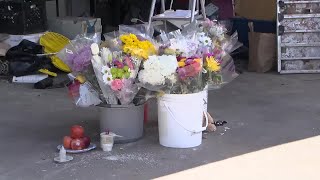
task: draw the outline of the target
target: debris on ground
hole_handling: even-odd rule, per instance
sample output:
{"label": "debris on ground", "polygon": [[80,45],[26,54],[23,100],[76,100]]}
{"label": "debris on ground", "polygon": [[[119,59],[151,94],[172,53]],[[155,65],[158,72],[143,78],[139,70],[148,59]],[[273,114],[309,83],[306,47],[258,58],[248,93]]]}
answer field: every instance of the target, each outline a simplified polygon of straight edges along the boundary
{"label": "debris on ground", "polygon": [[226,122],[228,121],[218,121],[214,122],[214,125],[217,126],[223,126],[228,123]]}

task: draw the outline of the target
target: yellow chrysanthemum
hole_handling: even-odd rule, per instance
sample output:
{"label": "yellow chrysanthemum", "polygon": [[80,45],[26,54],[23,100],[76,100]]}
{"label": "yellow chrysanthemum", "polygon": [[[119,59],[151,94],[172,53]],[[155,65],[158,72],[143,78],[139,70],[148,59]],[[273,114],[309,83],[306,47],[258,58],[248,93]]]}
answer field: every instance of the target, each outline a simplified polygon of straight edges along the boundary
{"label": "yellow chrysanthemum", "polygon": [[124,53],[129,54],[138,58],[148,59],[149,54],[150,55],[154,55],[156,52],[155,46],[149,41],[140,41],[135,34],[128,34],[126,35],[121,35],[120,38],[121,42],[122,40],[123,45],[122,49]]}
{"label": "yellow chrysanthemum", "polygon": [[179,61],[178,64],[179,67],[184,67],[185,66],[185,62],[183,61]]}
{"label": "yellow chrysanthemum", "polygon": [[209,71],[216,72],[220,71],[221,68],[219,63],[213,58],[215,57],[206,57],[206,60],[207,68]]}

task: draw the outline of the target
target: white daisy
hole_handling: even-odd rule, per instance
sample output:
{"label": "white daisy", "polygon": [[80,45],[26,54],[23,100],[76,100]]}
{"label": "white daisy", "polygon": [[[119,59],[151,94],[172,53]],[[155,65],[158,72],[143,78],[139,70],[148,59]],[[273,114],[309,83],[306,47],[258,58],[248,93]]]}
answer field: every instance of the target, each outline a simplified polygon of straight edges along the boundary
{"label": "white daisy", "polygon": [[211,46],[212,42],[212,40],[208,37],[207,36],[202,39],[203,41],[202,42],[204,46]]}
{"label": "white daisy", "polygon": [[101,72],[104,74],[111,74],[111,71],[110,73],[111,69],[107,66],[103,66]]}
{"label": "white daisy", "polygon": [[110,85],[113,79],[112,75],[110,74],[104,74],[103,76],[103,80],[105,84]]}

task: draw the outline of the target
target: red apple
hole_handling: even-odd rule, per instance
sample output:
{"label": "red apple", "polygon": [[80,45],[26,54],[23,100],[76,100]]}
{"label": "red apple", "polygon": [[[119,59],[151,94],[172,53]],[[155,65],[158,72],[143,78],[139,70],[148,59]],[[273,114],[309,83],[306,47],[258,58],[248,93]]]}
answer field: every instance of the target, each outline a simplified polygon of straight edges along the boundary
{"label": "red apple", "polygon": [[80,138],[84,137],[84,129],[83,127],[78,125],[75,125],[71,127],[71,138],[75,139],[76,138]]}
{"label": "red apple", "polygon": [[71,144],[72,138],[69,136],[65,136],[63,139],[63,145],[65,149],[71,149]]}
{"label": "red apple", "polygon": [[91,142],[91,140],[88,136],[84,136],[82,139],[85,145],[85,148],[88,148]]}
{"label": "red apple", "polygon": [[73,139],[71,142],[71,149],[74,150],[81,150],[85,148],[85,145],[82,139]]}

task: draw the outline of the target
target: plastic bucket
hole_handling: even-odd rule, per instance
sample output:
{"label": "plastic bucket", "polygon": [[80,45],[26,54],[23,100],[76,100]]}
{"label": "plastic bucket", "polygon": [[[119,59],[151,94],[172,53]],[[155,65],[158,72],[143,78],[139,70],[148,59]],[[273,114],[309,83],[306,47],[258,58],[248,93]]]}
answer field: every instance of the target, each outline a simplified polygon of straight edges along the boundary
{"label": "plastic bucket", "polygon": [[202,91],[203,95],[203,100],[204,112],[208,112],[208,87],[207,85],[204,89],[204,91]]}
{"label": "plastic bucket", "polygon": [[144,118],[144,103],[143,105],[137,106],[131,105],[133,106],[123,106],[119,105],[109,106],[99,106],[100,112],[100,133],[104,132],[108,130],[123,137],[115,137],[114,143],[127,143],[136,141],[142,138],[143,134]]}
{"label": "plastic bucket", "polygon": [[[204,97],[203,92],[192,94],[168,94],[163,96],[158,99],[158,114],[159,134],[159,138],[160,144],[166,147],[179,148],[188,148],[195,147],[201,145],[202,141],[202,131],[206,130],[208,123],[208,119],[206,113],[204,113],[203,97]],[[206,123],[205,127],[203,127],[203,114],[206,118]]]}

